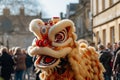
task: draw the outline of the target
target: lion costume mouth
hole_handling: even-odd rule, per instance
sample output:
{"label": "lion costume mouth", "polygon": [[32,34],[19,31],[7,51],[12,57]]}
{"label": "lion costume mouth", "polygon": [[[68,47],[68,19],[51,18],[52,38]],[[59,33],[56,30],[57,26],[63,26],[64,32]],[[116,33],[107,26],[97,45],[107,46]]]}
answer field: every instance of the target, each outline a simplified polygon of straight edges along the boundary
{"label": "lion costume mouth", "polygon": [[59,59],[49,56],[41,55],[43,56],[40,56],[36,59],[35,64],[36,66],[41,68],[45,68],[49,66],[50,68],[50,66],[54,66],[58,64],[59,63]]}
{"label": "lion costume mouth", "polygon": [[[68,65],[68,63],[67,58],[62,58],[58,59],[53,57],[42,55],[43,56],[39,56],[35,62],[37,68],[38,67],[43,69],[44,68],[48,68],[49,66],[49,69],[54,69],[52,70],[57,71],[58,74],[63,74],[64,73],[66,69],[66,65]],[[54,67],[53,68],[53,66],[54,66]]]}

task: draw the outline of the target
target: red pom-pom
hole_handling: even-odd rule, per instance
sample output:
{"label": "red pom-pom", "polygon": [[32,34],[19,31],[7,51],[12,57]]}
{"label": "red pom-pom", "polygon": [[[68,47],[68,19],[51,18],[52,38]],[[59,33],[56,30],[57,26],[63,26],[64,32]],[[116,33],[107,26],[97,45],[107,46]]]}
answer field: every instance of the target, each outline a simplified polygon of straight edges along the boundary
{"label": "red pom-pom", "polygon": [[46,39],[44,40],[36,40],[36,45],[40,47],[48,46],[49,45],[49,41]]}
{"label": "red pom-pom", "polygon": [[41,45],[42,47],[42,42],[44,41],[40,40],[36,40],[36,45],[40,47]]}
{"label": "red pom-pom", "polygon": [[49,43],[49,41],[45,39],[42,43],[42,46],[47,46]]}

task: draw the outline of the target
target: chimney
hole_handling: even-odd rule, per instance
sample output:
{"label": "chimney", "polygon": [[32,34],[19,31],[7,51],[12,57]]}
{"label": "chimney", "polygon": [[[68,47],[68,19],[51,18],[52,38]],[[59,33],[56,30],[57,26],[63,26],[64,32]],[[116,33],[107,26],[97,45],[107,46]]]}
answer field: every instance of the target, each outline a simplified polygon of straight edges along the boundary
{"label": "chimney", "polygon": [[3,9],[3,15],[10,15],[10,9],[6,7],[6,8]]}
{"label": "chimney", "polygon": [[21,7],[20,10],[20,15],[24,15],[24,7]]}

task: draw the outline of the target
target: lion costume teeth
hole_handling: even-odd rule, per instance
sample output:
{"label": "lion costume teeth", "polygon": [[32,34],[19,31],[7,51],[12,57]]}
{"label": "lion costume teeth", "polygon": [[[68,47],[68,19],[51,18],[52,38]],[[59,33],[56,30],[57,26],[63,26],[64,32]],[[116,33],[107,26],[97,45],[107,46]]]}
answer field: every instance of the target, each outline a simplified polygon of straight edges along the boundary
{"label": "lion costume teeth", "polygon": [[[50,21],[46,24],[40,19],[36,19],[32,20],[29,26],[30,31],[37,37],[33,40],[33,41],[32,45],[28,48],[28,51],[31,56],[38,56],[37,60],[35,61],[35,65],[37,68],[37,69],[42,71],[40,74],[40,78],[43,80],[104,80],[103,76],[103,72],[105,71],[102,65],[99,61],[98,56],[98,54],[93,47],[91,47],[84,43],[80,43],[80,44],[76,41],[77,37],[76,37],[74,24],[71,20],[67,19],[62,20]],[[53,22],[55,23],[50,23]]]}

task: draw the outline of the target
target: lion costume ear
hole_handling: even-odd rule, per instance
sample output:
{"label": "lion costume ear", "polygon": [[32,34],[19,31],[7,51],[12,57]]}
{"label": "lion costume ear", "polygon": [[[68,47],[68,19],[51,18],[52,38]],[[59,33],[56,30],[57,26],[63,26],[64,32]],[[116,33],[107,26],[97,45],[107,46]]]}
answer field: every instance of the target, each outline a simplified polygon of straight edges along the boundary
{"label": "lion costume ear", "polygon": [[39,39],[43,38],[42,37],[40,33],[40,27],[44,26],[44,22],[40,19],[34,19],[30,22],[29,29],[32,33],[33,32],[34,35]]}

